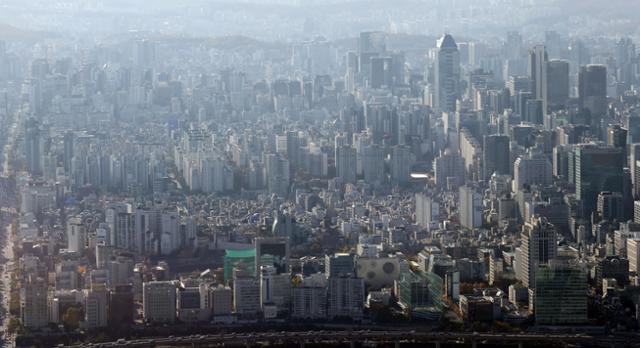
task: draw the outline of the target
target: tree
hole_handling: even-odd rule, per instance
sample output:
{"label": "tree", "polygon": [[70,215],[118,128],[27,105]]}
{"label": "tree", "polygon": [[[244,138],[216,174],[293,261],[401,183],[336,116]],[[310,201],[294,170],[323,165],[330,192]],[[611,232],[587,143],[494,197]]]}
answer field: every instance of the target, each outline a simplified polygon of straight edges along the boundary
{"label": "tree", "polygon": [[19,316],[20,314],[20,295],[18,286],[17,281],[12,280],[11,283],[11,289],[9,295],[10,296],[9,301],[9,311],[11,315]]}
{"label": "tree", "polygon": [[488,286],[486,285],[488,284],[480,282],[472,283],[465,282],[460,284],[460,294],[473,294],[475,289],[484,289]]}
{"label": "tree", "polygon": [[502,321],[497,321],[494,323],[494,327],[496,331],[501,332],[511,332],[515,331],[514,328],[514,327],[507,323]]}
{"label": "tree", "polygon": [[67,331],[72,331],[78,329],[80,321],[82,320],[84,315],[82,307],[79,305],[72,305],[74,306],[69,306],[66,310],[63,315],[62,320],[64,326]]}
{"label": "tree", "polygon": [[12,317],[9,321],[7,327],[7,331],[12,334],[19,334],[24,333],[25,329],[20,320]]}

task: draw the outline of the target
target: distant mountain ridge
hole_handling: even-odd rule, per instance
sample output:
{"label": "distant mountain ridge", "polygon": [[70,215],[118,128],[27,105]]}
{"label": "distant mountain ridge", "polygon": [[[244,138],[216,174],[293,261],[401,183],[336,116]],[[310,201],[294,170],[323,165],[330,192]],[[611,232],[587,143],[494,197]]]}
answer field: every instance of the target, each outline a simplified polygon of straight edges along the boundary
{"label": "distant mountain ridge", "polygon": [[43,39],[49,37],[56,36],[51,33],[23,29],[4,23],[0,23],[0,39],[8,41],[34,41]]}

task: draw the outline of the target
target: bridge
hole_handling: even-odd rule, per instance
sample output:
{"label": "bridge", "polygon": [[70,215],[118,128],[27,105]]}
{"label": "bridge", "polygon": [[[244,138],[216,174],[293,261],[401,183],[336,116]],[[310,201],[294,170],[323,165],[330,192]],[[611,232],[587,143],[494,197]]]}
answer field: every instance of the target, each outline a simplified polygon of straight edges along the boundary
{"label": "bridge", "polygon": [[195,335],[180,337],[170,337],[129,340],[120,339],[114,342],[89,344],[72,346],[77,348],[84,347],[100,348],[115,347],[245,347],[266,346],[297,347],[304,348],[308,345],[320,346],[337,345],[354,348],[359,345],[370,346],[384,345],[397,348],[416,345],[422,347],[426,345],[437,348],[459,345],[469,347],[511,346],[521,348],[531,345],[539,347],[617,347],[640,346],[639,336],[628,337],[608,336],[594,336],[582,334],[501,333],[468,333],[444,332],[388,331],[370,331],[316,331],[294,332],[228,333],[224,334],[204,335]]}

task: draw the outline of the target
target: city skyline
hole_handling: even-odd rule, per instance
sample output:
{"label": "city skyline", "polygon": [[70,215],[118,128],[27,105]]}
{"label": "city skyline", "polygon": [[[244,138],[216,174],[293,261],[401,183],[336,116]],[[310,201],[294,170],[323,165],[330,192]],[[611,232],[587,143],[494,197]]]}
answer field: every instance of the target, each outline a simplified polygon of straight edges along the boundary
{"label": "city skyline", "polygon": [[0,344],[4,347],[172,346],[373,346],[634,347],[640,325],[640,71],[638,4],[629,1],[493,0],[401,0],[396,2],[352,0],[276,0],[155,2],[88,0],[22,2],[7,0],[0,5]]}

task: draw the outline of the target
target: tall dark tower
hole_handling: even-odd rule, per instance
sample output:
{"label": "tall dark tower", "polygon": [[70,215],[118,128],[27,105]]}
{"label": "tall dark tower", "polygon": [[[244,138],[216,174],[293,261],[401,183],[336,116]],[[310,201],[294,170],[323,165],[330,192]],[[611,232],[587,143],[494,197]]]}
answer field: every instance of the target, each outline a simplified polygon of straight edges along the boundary
{"label": "tall dark tower", "polygon": [[511,169],[509,139],[509,137],[505,135],[485,135],[483,139],[483,176],[484,180],[489,180],[494,172],[500,175],[509,174]]}
{"label": "tall dark tower", "polygon": [[41,162],[44,150],[44,145],[41,133],[40,125],[38,121],[30,117],[25,124],[25,152],[28,172],[29,171],[33,176],[42,175],[43,167]]}
{"label": "tall dark tower", "polygon": [[71,165],[72,159],[74,155],[74,148],[75,136],[72,131],[67,131],[64,135],[63,141],[64,149],[64,156],[63,160],[65,172],[68,175],[71,171]]}
{"label": "tall dark tower", "polygon": [[600,121],[606,115],[607,109],[607,71],[605,66],[601,65],[588,65],[581,68],[579,75],[578,87],[579,91],[579,104],[581,109],[590,115],[591,124],[595,133],[600,127]]}
{"label": "tall dark tower", "polygon": [[435,66],[434,96],[433,101],[434,105],[434,109],[442,111],[455,111],[457,101],[460,97],[460,56],[456,42],[451,35],[447,34],[437,41],[438,49]]}
{"label": "tall dark tower", "polygon": [[543,119],[547,112],[548,104],[547,81],[547,69],[548,55],[544,46],[539,45],[531,48],[529,55],[529,73],[532,83],[532,92],[535,99],[542,101],[542,105]]}
{"label": "tall dark tower", "polygon": [[548,106],[553,109],[564,107],[569,99],[569,62],[564,60],[552,60],[547,63],[547,92]]}

